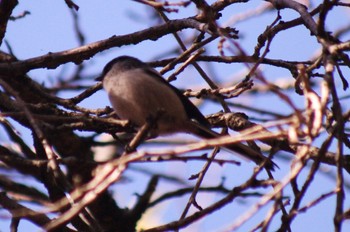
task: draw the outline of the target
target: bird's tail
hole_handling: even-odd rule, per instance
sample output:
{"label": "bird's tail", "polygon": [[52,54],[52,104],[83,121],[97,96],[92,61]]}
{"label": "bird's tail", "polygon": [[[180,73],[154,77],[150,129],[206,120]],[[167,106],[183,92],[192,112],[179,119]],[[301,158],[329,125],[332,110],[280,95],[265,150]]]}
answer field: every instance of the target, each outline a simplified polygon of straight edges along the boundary
{"label": "bird's tail", "polygon": [[[243,157],[253,161],[257,164],[259,165],[265,161],[265,167],[268,169],[273,171],[275,167],[278,167],[275,163],[266,157],[264,156],[259,152],[253,149],[248,146],[241,143],[236,143],[232,144],[228,144],[223,147],[227,149],[238,154]],[[205,127],[195,122],[192,122],[196,128],[194,132],[191,132],[202,138],[208,139],[212,139],[217,138],[221,135],[212,130]]]}

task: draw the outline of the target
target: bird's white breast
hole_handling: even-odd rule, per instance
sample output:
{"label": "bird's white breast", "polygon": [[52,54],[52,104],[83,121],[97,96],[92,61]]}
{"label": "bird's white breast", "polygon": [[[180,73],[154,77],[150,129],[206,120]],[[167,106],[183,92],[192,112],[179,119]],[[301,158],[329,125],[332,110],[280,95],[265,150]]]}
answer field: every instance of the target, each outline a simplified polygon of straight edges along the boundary
{"label": "bird's white breast", "polygon": [[110,100],[114,109],[120,118],[130,120],[139,126],[142,126],[148,118],[153,117],[160,111],[162,111],[161,117],[158,122],[158,129],[159,134],[162,134],[174,132],[174,125],[178,124],[179,127],[183,126],[183,122],[188,120],[188,118],[183,105],[180,99],[172,89],[164,83],[146,73],[141,69],[136,69],[114,74],[112,72],[108,74],[103,81],[103,85],[107,92]]}

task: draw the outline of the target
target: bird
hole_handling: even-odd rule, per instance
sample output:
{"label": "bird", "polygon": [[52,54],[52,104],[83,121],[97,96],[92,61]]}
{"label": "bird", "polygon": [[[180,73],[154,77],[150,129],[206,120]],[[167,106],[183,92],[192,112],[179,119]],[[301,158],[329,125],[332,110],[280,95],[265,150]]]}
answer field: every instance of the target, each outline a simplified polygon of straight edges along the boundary
{"label": "bird", "polygon": [[[155,118],[161,112],[160,116],[154,123],[151,134],[156,136],[172,134],[182,132],[192,134],[198,137],[206,139],[213,139],[221,136],[220,134],[212,130],[209,122],[196,106],[175,87],[166,81],[159,72],[146,63],[134,57],[124,55],[115,58],[106,64],[100,76],[94,80],[101,81],[104,88],[108,95],[109,100],[115,112],[120,119],[128,120],[138,127],[142,126],[151,118]],[[274,170],[275,163],[257,151],[242,143],[234,143],[223,146],[227,149],[253,161],[259,165],[265,161],[265,167],[270,170]]]}

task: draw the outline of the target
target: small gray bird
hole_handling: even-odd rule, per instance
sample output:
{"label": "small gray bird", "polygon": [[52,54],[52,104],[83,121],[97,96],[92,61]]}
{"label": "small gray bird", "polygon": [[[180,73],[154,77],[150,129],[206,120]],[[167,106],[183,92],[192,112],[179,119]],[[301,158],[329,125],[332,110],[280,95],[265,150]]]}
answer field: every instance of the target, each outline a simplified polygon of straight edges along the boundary
{"label": "small gray bird", "polygon": [[[136,125],[140,127],[145,124],[148,119],[153,118],[161,111],[161,115],[157,120],[152,135],[161,135],[170,134],[178,132],[184,132],[193,134],[202,138],[215,138],[221,135],[211,130],[210,125],[206,119],[198,109],[176,88],[163,79],[161,74],[147,64],[134,57],[126,56],[120,56],[109,62],[104,68],[101,76],[95,79],[103,82],[103,86],[107,93],[114,110],[121,119],[129,120]],[[237,153],[259,164],[268,158],[240,142],[234,144],[226,145],[225,148]],[[266,168],[273,170],[275,165],[271,160],[266,160]]]}

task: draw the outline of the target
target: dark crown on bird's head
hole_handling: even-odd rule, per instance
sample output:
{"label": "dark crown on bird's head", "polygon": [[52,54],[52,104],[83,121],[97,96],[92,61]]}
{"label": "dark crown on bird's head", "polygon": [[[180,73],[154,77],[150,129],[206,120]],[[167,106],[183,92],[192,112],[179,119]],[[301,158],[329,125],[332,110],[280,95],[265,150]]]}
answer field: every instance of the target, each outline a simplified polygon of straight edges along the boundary
{"label": "dark crown on bird's head", "polygon": [[147,68],[148,66],[147,64],[134,57],[128,56],[120,56],[116,58],[115,58],[106,64],[101,75],[95,79],[98,81],[102,81],[105,75],[114,67],[119,71],[124,71],[139,68]]}

